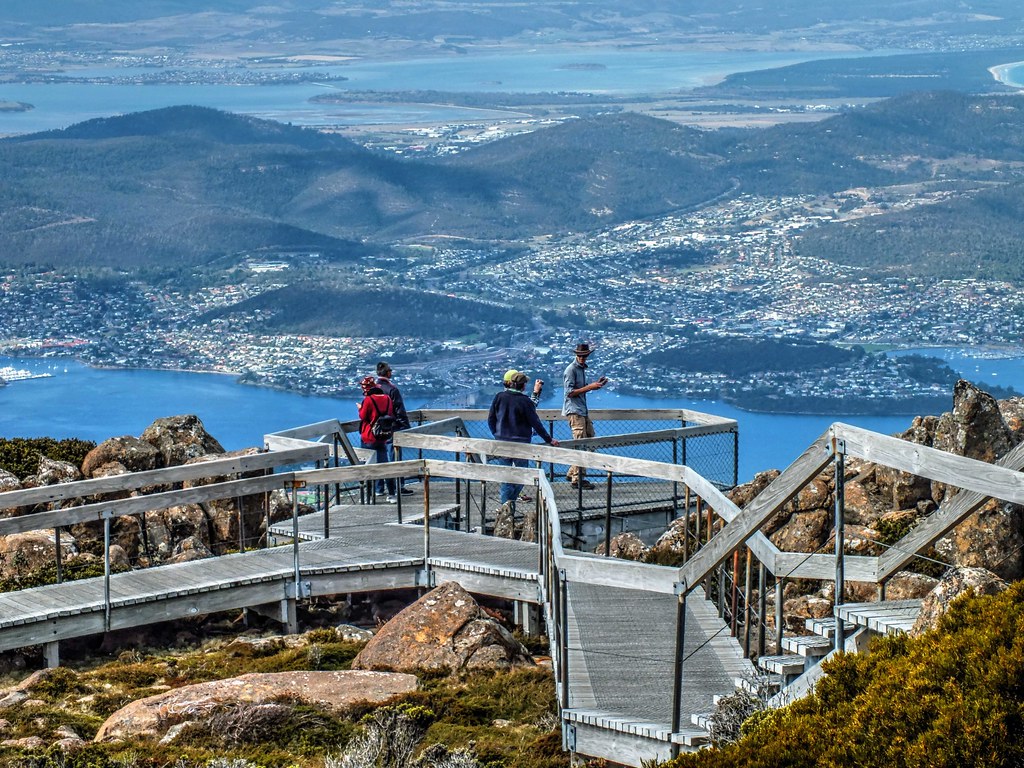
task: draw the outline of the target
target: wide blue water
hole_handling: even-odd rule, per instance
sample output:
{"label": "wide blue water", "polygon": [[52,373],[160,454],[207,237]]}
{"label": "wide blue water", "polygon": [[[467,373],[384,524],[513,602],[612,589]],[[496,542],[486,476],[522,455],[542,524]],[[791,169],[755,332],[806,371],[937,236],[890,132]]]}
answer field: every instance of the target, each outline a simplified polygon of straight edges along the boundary
{"label": "wide blue water", "polygon": [[[262,444],[264,434],[331,418],[356,419],[354,398],[313,397],[238,384],[229,376],[180,372],[93,369],[72,361],[33,360],[0,358],[0,365],[54,374],[49,378],[18,381],[0,389],[0,437],[76,437],[98,441],[125,434],[138,435],[156,418],[185,413],[198,414],[209,431],[229,450]],[[750,413],[720,402],[653,398],[621,395],[606,389],[590,394],[592,408],[688,408],[738,420],[740,439],[739,479],[743,481],[768,468],[784,468],[836,420],[888,434],[908,428],[911,418],[843,415],[823,416]],[[992,382],[1024,391],[1024,359],[984,359],[967,356],[960,350],[925,350],[940,357],[961,374],[981,384]],[[551,392],[541,406],[558,407],[560,392]],[[421,407],[424,401],[409,397],[409,408]]]}
{"label": "wide blue water", "polygon": [[[274,85],[224,85],[210,84],[124,85],[87,83],[35,84],[0,84],[0,100],[30,103],[36,108],[26,112],[0,112],[0,135],[34,132],[64,127],[87,119],[178,105],[200,105],[300,125],[337,125],[439,123],[486,117],[486,113],[444,105],[326,105],[309,103],[309,99],[328,90],[434,90],[464,92],[540,92],[579,91],[624,94],[654,93],[690,88],[735,72],[773,68],[808,60],[863,55],[855,53],[671,52],[596,50],[584,54],[532,52],[463,56],[383,62],[360,61],[314,68],[325,77],[340,75],[350,79],[340,82]],[[91,69],[78,74],[96,76],[103,70]],[[123,70],[110,69],[110,74],[131,74]]]}

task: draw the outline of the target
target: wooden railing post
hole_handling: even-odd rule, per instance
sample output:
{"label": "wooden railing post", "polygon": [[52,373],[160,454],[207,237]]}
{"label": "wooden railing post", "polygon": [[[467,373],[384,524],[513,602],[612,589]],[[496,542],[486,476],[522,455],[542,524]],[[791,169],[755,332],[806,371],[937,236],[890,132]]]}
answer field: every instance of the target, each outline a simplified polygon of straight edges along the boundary
{"label": "wooden railing post", "polygon": [[845,444],[840,440],[835,440],[833,444],[834,453],[835,487],[834,499],[835,503],[835,564],[836,570],[834,590],[835,637],[835,650],[841,650],[845,642],[845,628],[844,623],[837,613],[844,600],[845,586],[845,481],[844,477],[845,469]]}

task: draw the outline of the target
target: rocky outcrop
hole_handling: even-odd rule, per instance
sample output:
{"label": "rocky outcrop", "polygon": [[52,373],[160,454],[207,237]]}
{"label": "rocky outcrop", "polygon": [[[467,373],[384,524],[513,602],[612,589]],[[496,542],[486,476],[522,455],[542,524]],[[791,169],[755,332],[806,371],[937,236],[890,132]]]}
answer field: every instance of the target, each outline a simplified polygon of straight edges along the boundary
{"label": "rocky outcrop", "polygon": [[151,470],[163,466],[163,455],[152,443],[127,435],[108,439],[91,450],[84,459],[81,470],[84,477],[104,476],[96,473],[99,468],[109,464],[120,464],[126,471],[133,472]]}
{"label": "rocky outcrop", "polygon": [[[635,533],[625,532],[610,538],[610,556],[618,558],[639,561],[643,561],[650,549]],[[605,546],[603,542],[595,550],[596,554],[604,555]]]}
{"label": "rocky outcrop", "polygon": [[210,453],[224,453],[224,449],[219,442],[208,433],[199,417],[193,414],[188,414],[158,419],[145,429],[140,437],[141,441],[151,444],[162,456],[163,466],[177,466]]}
{"label": "rocky outcrop", "polygon": [[53,485],[77,481],[82,479],[82,475],[78,468],[68,462],[53,460],[45,456],[40,456],[39,467],[36,474],[23,479],[22,483],[25,488]]}
{"label": "rocky outcrop", "polygon": [[95,738],[97,742],[126,740],[131,739],[160,740],[173,728],[184,723],[201,723],[226,706],[257,706],[273,704],[283,700],[318,705],[341,711],[358,704],[380,705],[397,696],[417,690],[417,680],[413,675],[367,671],[342,671],[326,672],[309,671],[305,672],[253,673],[229,679],[208,682],[176,689],[133,702],[114,713],[102,724]]}
{"label": "rocky outcrop", "polygon": [[[0,537],[0,575],[7,577],[27,574],[42,567],[53,563],[55,559],[56,549],[53,531],[38,530],[12,534]],[[60,538],[62,559],[77,554],[76,541],[70,536],[62,533]]]}
{"label": "rocky outcrop", "polygon": [[[0,493],[17,490],[23,487],[19,478],[12,473],[6,470],[0,469]],[[12,517],[18,515],[18,509],[14,508],[0,508],[0,518]]]}
{"label": "rocky outcrop", "polygon": [[458,583],[450,582],[433,590],[387,622],[357,656],[352,665],[353,669],[370,669],[414,672],[422,670],[435,670],[453,672],[476,668],[502,668],[533,665],[533,661],[524,647],[502,626],[487,615],[470,595]]}
{"label": "rocky outcrop", "polygon": [[[954,498],[958,489],[854,457],[846,457],[844,477],[845,551],[851,555],[876,556],[908,533],[917,523]],[[1024,397],[998,401],[968,382],[962,380],[955,385],[953,410],[940,416],[917,417],[899,439],[991,463],[1024,440]],[[955,567],[984,568],[1007,581],[1024,577],[1024,508],[993,499],[935,543],[933,551],[922,554]],[[783,551],[834,553],[834,514],[835,484],[834,469],[830,466],[807,484],[789,503],[763,525],[761,530]],[[832,584],[803,581],[796,586],[786,583],[786,613],[792,615],[791,631],[804,632],[802,619],[820,614],[823,604],[832,600]],[[934,578],[902,570],[886,584],[886,599],[898,600],[924,597],[936,584]],[[742,508],[764,490],[780,473],[774,470],[758,474],[753,481],[730,491],[730,498]],[[676,520],[653,548],[682,552],[682,520]],[[845,600],[861,602],[877,599],[877,584],[847,583]]]}
{"label": "rocky outcrop", "polygon": [[918,636],[936,627],[941,619],[949,610],[954,601],[962,595],[969,594],[976,596],[997,594],[1007,588],[1007,583],[991,572],[981,568],[957,568],[949,570],[935,587],[924,599],[921,611],[910,633],[911,636]]}

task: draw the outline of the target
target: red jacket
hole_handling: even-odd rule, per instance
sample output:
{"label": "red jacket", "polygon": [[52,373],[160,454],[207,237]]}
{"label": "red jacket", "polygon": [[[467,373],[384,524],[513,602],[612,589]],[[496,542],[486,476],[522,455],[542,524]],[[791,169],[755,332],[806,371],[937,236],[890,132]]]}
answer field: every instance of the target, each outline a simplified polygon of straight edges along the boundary
{"label": "red jacket", "polygon": [[376,447],[379,442],[372,433],[372,427],[379,415],[390,415],[394,417],[393,402],[389,396],[382,393],[366,395],[360,405],[358,411],[361,423],[360,432],[361,441],[365,444]]}

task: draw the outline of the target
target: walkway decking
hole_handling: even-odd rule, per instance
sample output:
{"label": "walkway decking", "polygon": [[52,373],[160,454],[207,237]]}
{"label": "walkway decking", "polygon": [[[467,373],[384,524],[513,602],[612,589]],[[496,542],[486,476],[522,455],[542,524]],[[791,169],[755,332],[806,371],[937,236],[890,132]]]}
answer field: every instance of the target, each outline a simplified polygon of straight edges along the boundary
{"label": "walkway decking", "polygon": [[[253,607],[280,612],[281,621],[288,621],[288,605],[295,592],[293,546],[279,547],[111,575],[108,624],[102,577],[0,595],[0,649],[14,648],[222,610]],[[627,737],[645,733],[665,739],[670,731],[675,610],[674,596],[573,583],[569,586],[570,631],[568,660],[570,675],[568,719],[582,729],[597,723],[605,733],[611,723]],[[322,539],[323,518],[320,513],[300,518],[301,528],[312,540],[298,544],[302,596],[354,593],[370,590],[424,586],[422,501],[403,505],[413,523],[396,524],[396,505],[337,505],[330,511],[330,538]],[[540,602],[538,545],[431,527],[429,568],[434,583],[457,580],[470,590],[534,605]],[[684,723],[692,713],[710,709],[714,695],[732,692],[734,677],[750,669],[710,603],[696,598],[688,602],[686,646],[691,654],[684,666]],[[271,528],[276,534],[290,536],[291,520]],[[686,727],[689,742],[700,743],[705,733]],[[431,516],[449,511],[450,504],[438,503]]]}

